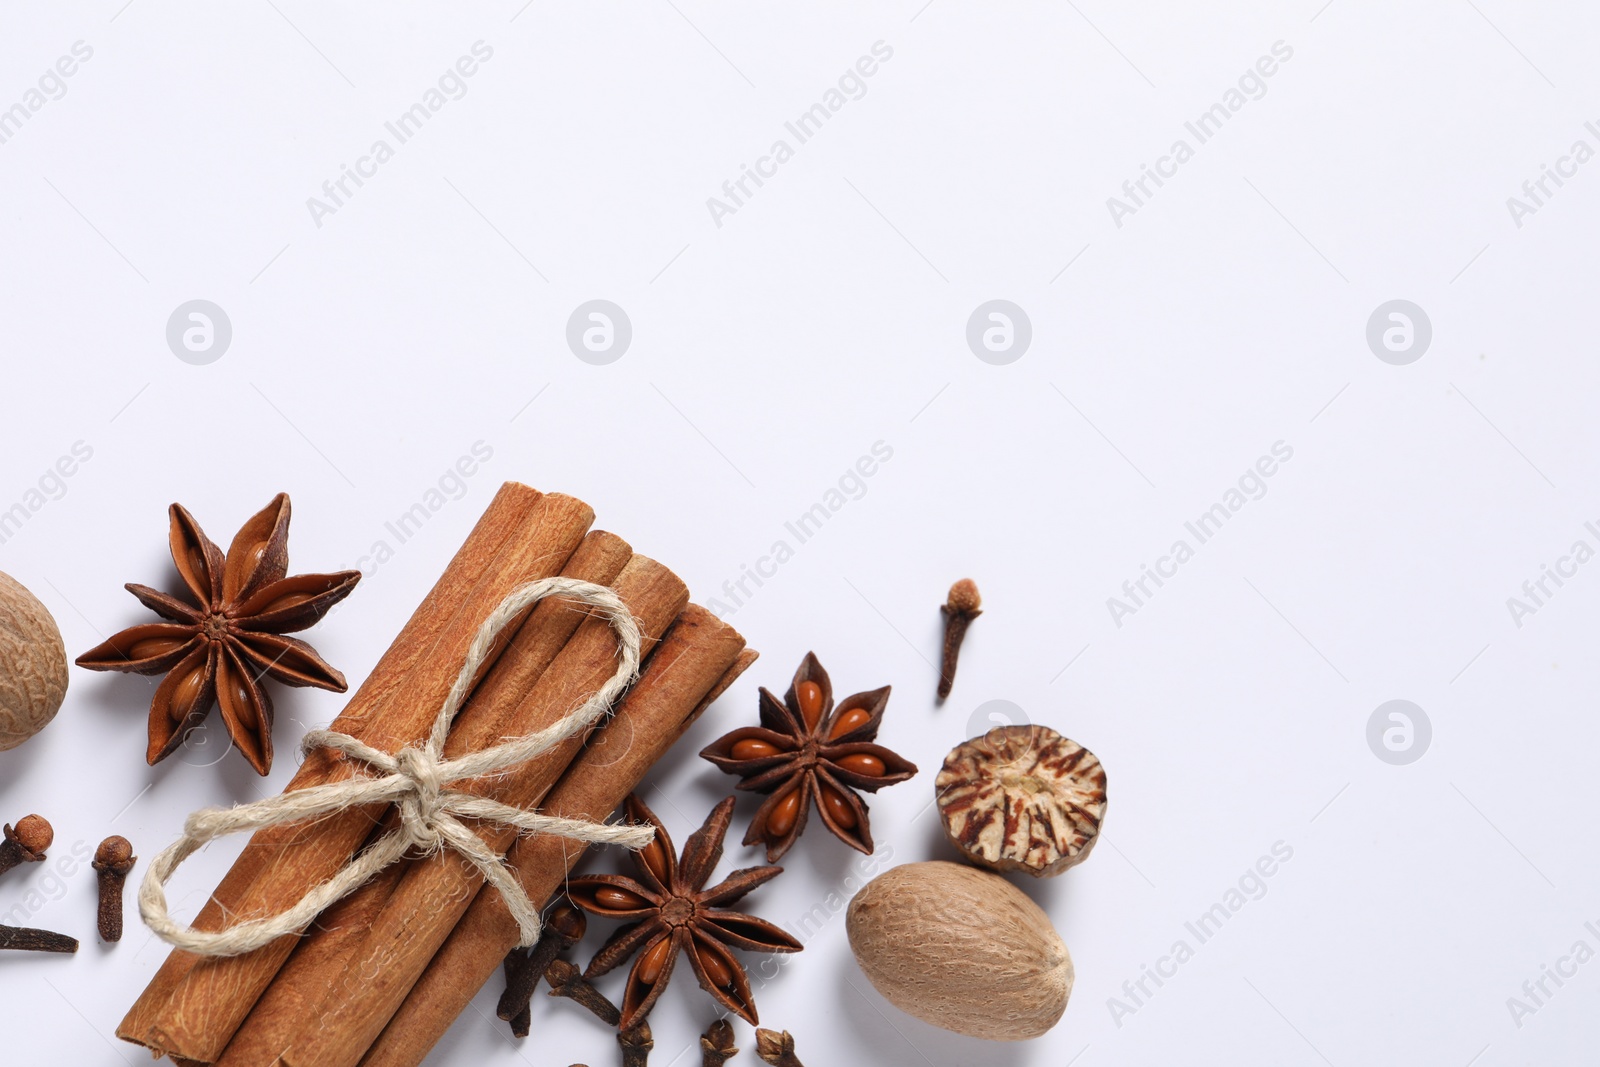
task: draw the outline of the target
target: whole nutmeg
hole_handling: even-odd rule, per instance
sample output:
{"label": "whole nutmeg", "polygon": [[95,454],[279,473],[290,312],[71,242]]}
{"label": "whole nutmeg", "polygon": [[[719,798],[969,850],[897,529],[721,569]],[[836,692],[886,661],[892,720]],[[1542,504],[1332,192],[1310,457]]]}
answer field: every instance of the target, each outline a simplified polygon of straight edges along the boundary
{"label": "whole nutmeg", "polygon": [[959,864],[938,861],[901,865],[879,876],[858,892],[847,909],[847,934],[858,964],[877,990],[898,1008],[929,1023],[964,1035],[992,1040],[1025,1040],[1043,1035],[1063,1016],[1075,975],[1069,951],[1042,910],[1028,897],[1001,876]]}
{"label": "whole nutmeg", "polygon": [[68,684],[67,662],[61,634],[50,612],[30,591],[6,574],[0,572],[0,751],[15,748],[38,733],[53,719],[62,704]]}

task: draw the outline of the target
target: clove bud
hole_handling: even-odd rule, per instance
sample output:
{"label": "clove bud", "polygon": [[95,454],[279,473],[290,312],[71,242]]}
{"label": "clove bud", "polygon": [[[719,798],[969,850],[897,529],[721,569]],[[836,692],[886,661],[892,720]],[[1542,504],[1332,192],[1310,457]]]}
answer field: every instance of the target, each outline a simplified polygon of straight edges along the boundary
{"label": "clove bud", "polygon": [[655,1045],[648,1021],[641,1020],[630,1028],[619,1031],[617,1039],[622,1052],[622,1067],[647,1067],[649,1054]]}
{"label": "clove bud", "polygon": [[734,1029],[726,1019],[719,1019],[712,1023],[700,1040],[700,1045],[702,1052],[702,1067],[721,1067],[736,1055],[738,1050],[734,1045]]}
{"label": "clove bud", "polygon": [[136,862],[131,843],[121,836],[110,836],[98,846],[92,866],[97,873],[99,894],[98,917],[98,929],[103,942],[114,943],[120,941],[123,931],[123,889],[126,877]]}
{"label": "clove bud", "polygon": [[756,1032],[757,1054],[761,1060],[774,1067],[804,1067],[795,1054],[794,1038],[788,1031],[778,1032],[758,1028]]}
{"label": "clove bud", "polygon": [[948,697],[954,680],[959,653],[966,631],[972,620],[981,614],[981,597],[975,584],[969,577],[954,582],[949,591],[946,604],[940,607],[946,621],[945,635],[938,694],[941,701]]}
{"label": "clove bud", "polygon": [[0,874],[26,862],[38,862],[44,860],[46,851],[53,842],[53,828],[47,820],[37,815],[28,815],[19,820],[14,829],[9,823],[3,827],[4,840],[0,844]]}

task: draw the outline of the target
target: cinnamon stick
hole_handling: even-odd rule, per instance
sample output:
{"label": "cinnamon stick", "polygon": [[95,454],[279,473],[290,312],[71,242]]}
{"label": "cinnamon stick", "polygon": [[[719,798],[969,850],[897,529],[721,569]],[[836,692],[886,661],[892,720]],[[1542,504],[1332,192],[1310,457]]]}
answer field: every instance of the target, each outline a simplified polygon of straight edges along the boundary
{"label": "cinnamon stick", "polygon": [[[542,810],[559,816],[594,819],[607,817],[703,712],[757,657],[733,628],[699,606],[691,605],[676,623],[646,673],[619,706],[615,718],[597,731],[583,756],[576,760],[547,798]],[[493,974],[499,960],[518,942],[521,932],[498,894],[487,888],[479,894],[361,1062],[361,1067],[417,1067]],[[546,835],[521,838],[506,857],[532,901],[548,901],[561,887],[585,850],[580,844]]]}
{"label": "cinnamon stick", "polygon": [[[483,874],[453,849],[408,864],[402,882],[328,998],[319,1017],[302,1020],[297,1036],[278,1058],[287,1067],[338,1067],[357,1063],[482,886]],[[616,639],[609,621],[595,617],[584,622],[512,716],[461,715],[446,744],[446,757],[496,743],[507,733],[528,734],[558,722],[616,673]],[[687,589],[678,577],[656,561],[636,555],[616,578],[613,588],[635,617],[650,649],[687,603]],[[537,806],[583,746],[583,735],[576,735],[537,758],[491,778],[461,784],[462,791],[476,791],[520,809]],[[473,828],[495,853],[504,853],[518,836],[515,828],[480,823]]]}
{"label": "cinnamon stick", "polygon": [[[398,679],[405,677],[427,651],[432,648],[449,616],[444,606],[458,602],[478,580],[481,561],[499,552],[508,538],[520,531],[538,530],[542,513],[539,507],[543,494],[518,482],[504,483],[454,558],[350,702],[346,710],[354,713],[363,699],[380,704]],[[179,983],[200,958],[185,952],[172,952],[126,1016],[117,1033],[126,1040],[138,1041],[137,1035],[153,1029]],[[198,930],[218,931],[269,860],[266,850],[246,848],[191,924]],[[299,775],[309,773],[302,768],[288,788],[322,783]]]}
{"label": "cinnamon stick", "polygon": [[[332,726],[388,752],[425,737],[482,620],[520,583],[557,574],[583,538],[594,514],[584,502],[558,494],[542,495],[525,486],[507,482],[422,605]],[[118,1036],[171,1057],[213,1063],[291,952],[297,939],[291,935],[244,956],[202,959],[177,951],[118,1028]],[[369,806],[319,820],[314,834],[297,825],[259,830],[196,923],[203,928],[222,928],[229,918],[251,918],[276,913],[334,874],[366,839],[384,809]],[[346,779],[355,769],[328,752],[311,753],[287,788],[296,789]]]}
{"label": "cinnamon stick", "polygon": [[[405,868],[397,863],[330,909],[302,936],[292,955],[251,1010],[217,1062],[220,1067],[245,1067],[271,1062],[306,1018],[317,1012],[339,978],[350,973],[351,962],[402,877]],[[587,614],[581,606],[554,597],[538,603],[458,716],[458,725],[483,714],[501,714],[515,707],[571,637]],[[605,531],[590,531],[563,569],[563,576],[610,586],[632,555],[631,547],[620,537]],[[383,835],[396,823],[392,810],[373,835]]]}

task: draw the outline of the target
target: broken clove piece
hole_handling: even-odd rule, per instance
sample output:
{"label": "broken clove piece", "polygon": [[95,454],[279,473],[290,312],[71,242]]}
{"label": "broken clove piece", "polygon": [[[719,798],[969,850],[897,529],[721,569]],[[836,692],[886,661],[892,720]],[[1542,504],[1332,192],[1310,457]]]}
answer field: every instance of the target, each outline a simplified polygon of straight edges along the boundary
{"label": "broken clove piece", "polygon": [[66,935],[45,930],[0,926],[0,950],[13,950],[63,953],[69,954],[78,951],[79,941]]}

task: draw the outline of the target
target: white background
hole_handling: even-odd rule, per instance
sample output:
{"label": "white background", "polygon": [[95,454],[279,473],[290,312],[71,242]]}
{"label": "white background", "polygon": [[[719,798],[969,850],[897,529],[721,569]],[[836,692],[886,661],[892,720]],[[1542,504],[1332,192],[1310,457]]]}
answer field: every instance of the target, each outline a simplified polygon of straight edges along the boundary
{"label": "white background", "polygon": [[[810,4],[777,10],[690,0],[629,4],[318,5],[289,0],[207,5],[115,0],[90,6],[7,5],[0,34],[0,109],[18,102],[78,40],[94,54],[0,149],[5,390],[0,510],[20,501],[78,440],[94,455],[1,546],[0,563],[49,605],[73,655],[146,616],[120,584],[171,585],[164,508],[182,500],[220,542],[279,489],[293,495],[292,570],[367,569],[348,603],[306,636],[359,683],[505,478],[582,496],[608,527],[678,570],[704,603],[786,537],[796,553],[730,616],[764,657],[653,776],[649,797],[680,842],[732,783],[695,756],[816,649],[841,694],[893,683],[882,739],[923,769],[872,801],[874,831],[894,863],[952,856],[927,808],[937,765],[987,700],[1007,700],[1097,751],[1111,780],[1105,841],[1082,868],[1025,889],[1046,907],[1074,954],[1079,980],[1065,1018],[1046,1038],[1012,1047],[955,1038],[892,1009],[855,969],[838,914],[757,994],[763,1024],[793,1030],[808,1064],[1574,1064],[1591,1060],[1599,962],[1532,1002],[1521,990],[1599,925],[1593,656],[1600,564],[1588,565],[1517,626],[1506,603],[1598,521],[1591,258],[1600,163],[1582,169],[1518,227],[1505,202],[1600,119],[1595,14],[1583,6],[1470,0],[1114,5]],[[76,670],[58,722],[0,761],[0,819],[46,813],[63,859],[116,831],[152,857],[194,808],[276,794],[293,770],[297,737],[341,708],[334,695],[276,688],[278,764],[263,782],[211,732],[153,770],[142,763],[148,683]],[[111,1032],[165,953],[134,919],[122,945],[95,944],[92,873],[46,864],[0,878],[0,906],[85,939],[77,957],[0,960],[9,1061],[101,1064],[144,1061]],[[516,1044],[493,1017],[496,979],[446,1039],[436,1062],[615,1063],[610,1035],[572,1006],[540,999],[534,1041]],[[1217,135],[1120,228],[1105,204],[1280,40],[1294,53]],[[893,59],[720,228],[705,204],[881,40]],[[392,160],[318,227],[306,205],[480,39],[494,55]],[[1281,440],[1294,457],[1135,614],[1114,622],[1106,603]],[[792,924],[857,871],[858,857],[814,827],[751,910]],[[951,580],[971,574],[986,596],[949,705],[933,705],[940,602]],[[617,363],[586,365],[565,344],[568,315],[594,297],[625,308],[635,337]],[[1026,309],[1033,345],[1010,366],[982,363],[965,343],[967,316],[995,297]],[[196,297],[226,309],[234,341],[218,362],[189,366],[166,347],[167,317]],[[1426,310],[1434,340],[1410,366],[1380,362],[1364,339],[1373,309],[1401,297]],[[1367,746],[1367,719],[1391,698],[1419,704],[1434,728],[1423,759],[1390,766]],[[682,978],[655,1010],[656,1064],[690,1064],[711,1003]],[[784,531],[879,440],[894,457],[805,545]],[[403,546],[385,530],[480,440],[494,457]],[[1294,855],[1204,946],[1185,930],[1280,840]],[[185,867],[175,888],[191,915],[235,851],[220,846]],[[1182,938],[1196,955],[1137,1005],[1123,989]],[[722,870],[759,861],[739,845],[745,802]]]}

